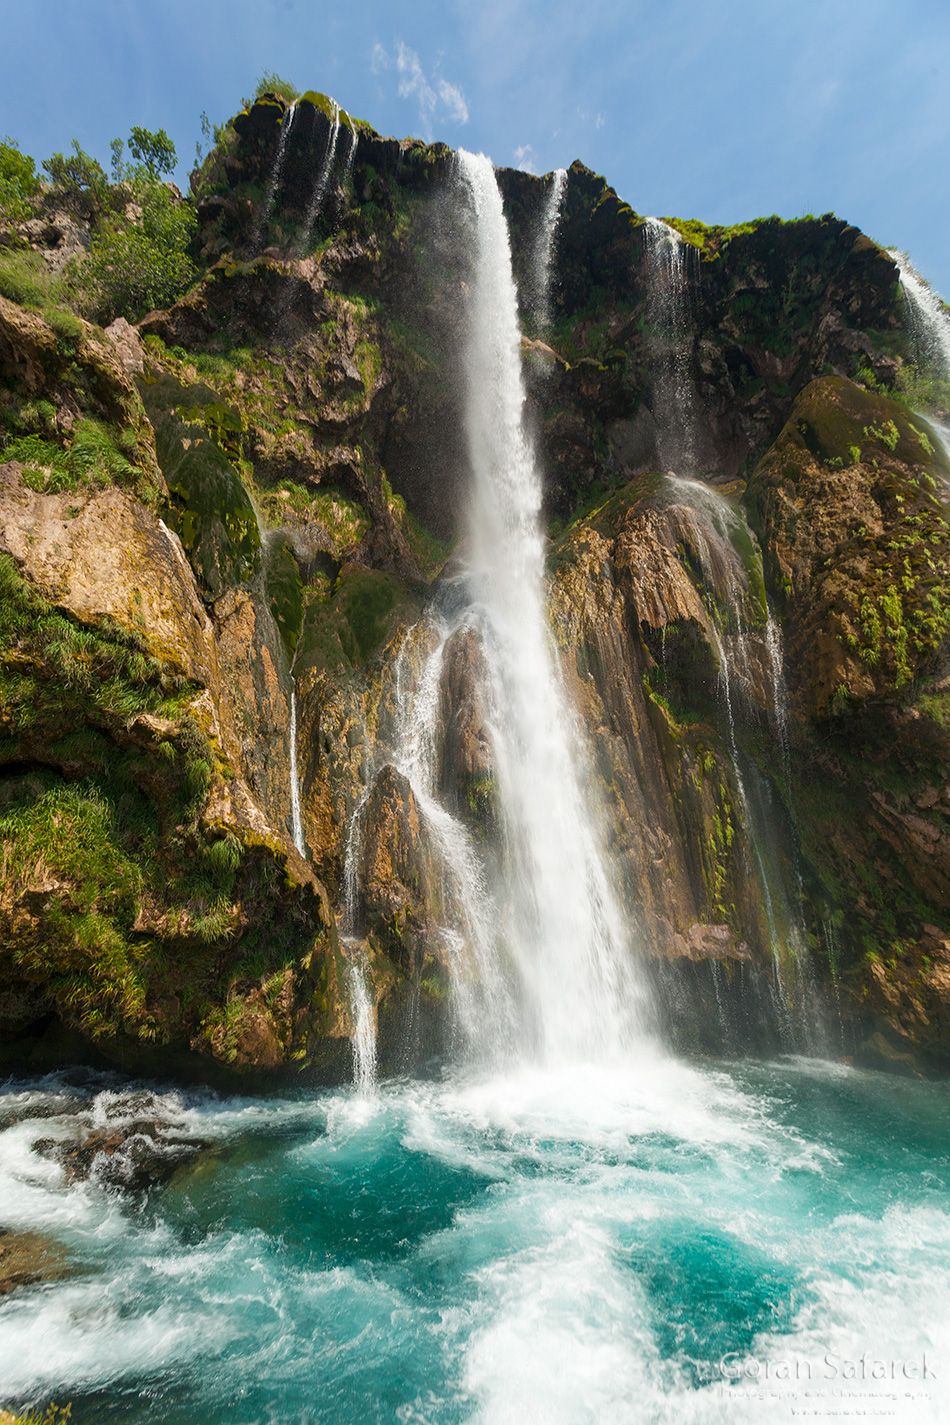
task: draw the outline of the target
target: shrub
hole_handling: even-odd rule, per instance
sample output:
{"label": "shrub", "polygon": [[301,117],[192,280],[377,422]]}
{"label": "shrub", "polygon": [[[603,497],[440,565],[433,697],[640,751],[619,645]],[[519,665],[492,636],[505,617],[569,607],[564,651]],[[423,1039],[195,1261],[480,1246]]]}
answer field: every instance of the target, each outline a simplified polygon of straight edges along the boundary
{"label": "shrub", "polygon": [[0,220],[6,223],[22,222],[31,215],[32,209],[29,200],[39,189],[39,180],[35,172],[33,159],[21,153],[15,142],[9,138],[0,144]]}
{"label": "shrub", "polygon": [[64,205],[80,216],[93,222],[97,221],[115,205],[116,197],[100,164],[83,150],[77,141],[72,140],[73,153],[69,155],[58,153],[45,160],[43,165]]}
{"label": "shrub", "polygon": [[101,232],[94,238],[89,255],[78,274],[93,314],[105,323],[120,315],[135,321],[151,309],[169,305],[185,292],[198,274],[186,250],[196,226],[195,214],[190,206],[177,202],[164,183],[150,183],[140,191],[142,214],[140,220],[119,231]]}
{"label": "shrub", "polygon": [[272,72],[264,70],[256,84],[255,91],[255,99],[260,97],[265,93],[272,93],[283,99],[288,103],[293,103],[300,95],[300,91],[291,83]]}

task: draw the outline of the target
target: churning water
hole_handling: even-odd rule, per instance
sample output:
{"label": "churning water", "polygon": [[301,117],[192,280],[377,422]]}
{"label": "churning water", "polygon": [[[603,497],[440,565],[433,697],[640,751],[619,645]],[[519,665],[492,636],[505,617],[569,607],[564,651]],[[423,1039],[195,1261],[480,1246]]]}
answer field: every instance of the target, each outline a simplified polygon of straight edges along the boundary
{"label": "churning water", "polygon": [[945,1086],[902,1081],[810,1061],[691,1068],[658,1059],[651,1071],[588,1066],[384,1084],[369,1100],[344,1090],[305,1096],[232,1099],[168,1095],[166,1110],[179,1126],[216,1144],[143,1205],[130,1205],[97,1181],[66,1186],[61,1170],[29,1146],[59,1132],[53,1096],[74,1087],[55,1080],[9,1087],[4,1104],[29,1117],[0,1133],[0,1189],[9,1226],[49,1233],[67,1249],[73,1275],[0,1302],[3,1396],[14,1401],[72,1398],[76,1425],[263,1425],[389,1425],[650,1425],[654,1422],[785,1422],[809,1411],[824,1419],[860,1414],[902,1422],[940,1422],[950,1413],[950,1137]]}

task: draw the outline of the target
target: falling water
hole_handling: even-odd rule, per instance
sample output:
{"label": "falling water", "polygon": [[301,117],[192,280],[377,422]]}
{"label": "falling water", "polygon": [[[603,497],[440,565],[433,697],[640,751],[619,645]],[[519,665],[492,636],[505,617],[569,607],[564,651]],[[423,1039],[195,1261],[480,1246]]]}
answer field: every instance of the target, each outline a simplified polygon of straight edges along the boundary
{"label": "falling water", "polygon": [[369,982],[364,956],[350,958],[347,963],[347,990],[352,1024],[351,1045],[353,1060],[353,1080],[355,1089],[360,1095],[370,1096],[376,1087],[376,1025],[375,1008]]}
{"label": "falling water", "polygon": [[359,135],[354,123],[349,122],[346,126],[349,136],[349,141],[340,176],[340,184],[344,186],[351,173],[357,150]]}
{"label": "falling water", "polygon": [[294,684],[291,691],[290,706],[290,781],[293,843],[300,855],[306,859],[307,849],[302,822],[299,791],[299,780],[296,745],[296,701]]}
{"label": "falling water", "polygon": [[255,251],[259,250],[267,224],[272,213],[282,172],[286,148],[297,110],[296,100],[284,114],[280,132],[277,152],[252,240],[252,245]]}
{"label": "falling water", "polygon": [[944,379],[950,379],[950,317],[943,302],[927,283],[917,274],[904,254],[891,249],[891,254],[900,271],[901,288],[904,295],[909,316],[909,326],[923,362],[937,369]]}
{"label": "falling water", "polygon": [[347,910],[345,944],[355,949],[363,944],[356,938],[359,864],[362,844],[362,815],[377,776],[384,766],[392,766],[410,783],[433,875],[437,880],[442,923],[434,929],[437,944],[451,971],[456,1015],[467,1046],[480,1050],[482,1057],[499,1058],[509,1052],[514,1038],[510,1002],[499,965],[493,903],[483,866],[470,831],[440,802],[440,689],[446,646],[451,636],[471,625],[471,616],[465,609],[446,621],[434,610],[406,634],[394,665],[392,746],[385,751],[385,761],[373,768],[350,819],[345,851],[344,882]]}
{"label": "falling water", "polygon": [[546,618],[540,479],[522,417],[525,397],[520,364],[517,304],[507,229],[493,167],[487,158],[460,151],[458,168],[473,211],[473,259],[466,358],[466,428],[474,481],[470,518],[470,585],[489,671],[496,781],[508,863],[498,894],[500,923],[520,984],[524,1048],[548,1062],[596,1057],[609,1058],[630,1047],[642,1025],[643,995],[632,971],[629,941],[608,879],[584,791],[583,736],[567,708]]}
{"label": "falling water", "polygon": [[[314,227],[321,211],[334,161],[341,125],[341,110],[333,100],[333,114],[326,152],[317,173],[311,198],[307,211],[303,230],[299,239],[300,250],[305,253],[308,251]],[[314,126],[318,123],[319,110],[314,109]]]}
{"label": "falling water", "polygon": [[683,507],[677,511],[680,522],[685,514],[687,541],[699,561],[707,591],[711,625],[719,666],[719,683],[741,819],[755,860],[771,950],[777,1008],[789,1036],[793,1038],[793,1007],[805,974],[807,947],[800,879],[792,886],[771,850],[775,841],[769,789],[754,766],[741,756],[738,738],[739,721],[755,695],[756,686],[769,697],[768,716],[778,746],[787,785],[789,764],[787,705],[780,632],[766,605],[760,557],[743,518],[720,493],[700,482],[670,475],[666,479],[671,498]]}
{"label": "falling water", "polygon": [[553,173],[545,198],[539,229],[534,246],[528,284],[526,314],[536,336],[546,336],[551,327],[551,284],[556,237],[567,184],[567,171],[559,168]]}
{"label": "falling water", "polygon": [[693,376],[692,329],[690,310],[690,268],[695,259],[695,250],[668,224],[653,217],[644,219],[643,230],[649,286],[647,312],[653,335],[653,412],[657,430],[657,454],[661,467],[688,475],[697,473],[698,452],[695,385]]}

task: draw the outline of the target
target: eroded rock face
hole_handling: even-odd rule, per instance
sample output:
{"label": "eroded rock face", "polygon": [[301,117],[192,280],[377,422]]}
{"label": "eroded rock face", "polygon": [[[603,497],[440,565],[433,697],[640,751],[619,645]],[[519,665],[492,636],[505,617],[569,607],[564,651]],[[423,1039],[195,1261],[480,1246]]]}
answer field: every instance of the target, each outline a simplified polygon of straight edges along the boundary
{"label": "eroded rock face", "polygon": [[[21,402],[43,402],[50,435],[63,444],[88,416],[125,434],[131,473],[55,494],[41,471],[0,467],[0,552],[19,619],[0,651],[1,817],[32,808],[29,838],[6,836],[0,915],[0,1021],[28,1041],[32,1025],[51,1054],[56,1024],[125,1063],[198,1054],[225,1072],[279,1072],[293,1062],[335,1072],[350,1023],[337,923],[370,969],[382,1026],[390,1004],[419,995],[440,964],[441,884],[419,802],[397,765],[405,748],[404,693],[435,648],[436,630],[422,616],[464,505],[468,474],[460,396],[468,269],[447,148],[383,139],[363,126],[346,182],[333,170],[319,212],[311,209],[334,113],[315,93],[302,100],[267,213],[250,196],[268,190],[287,105],[262,95],[195,179],[205,277],[172,309],[101,332],[83,322],[65,344],[42,317],[0,299],[0,376]],[[943,920],[950,914],[950,684],[943,658],[948,548],[928,436],[903,409],[854,382],[892,384],[899,374],[899,312],[892,259],[839,219],[767,220],[729,230],[679,224],[694,248],[684,366],[697,400],[694,452],[703,477],[717,483],[752,468],[746,504],[766,555],[766,582],[783,624],[793,715],[779,738],[763,587],[706,538],[694,511],[657,472],[666,418],[651,312],[652,272],[643,218],[578,163],[569,172],[551,282],[556,325],[522,340],[530,412],[548,479],[546,507],[567,531],[552,550],[551,615],[569,693],[587,729],[592,792],[625,895],[670,995],[707,1007],[701,1047],[714,1051],[719,994],[757,1003],[773,931],[740,780],[775,806],[776,861],[804,885],[802,933],[840,949],[843,994],[882,1054],[944,1053]],[[502,855],[492,772],[490,682],[475,630],[460,628],[443,648],[432,785],[488,860]],[[523,280],[547,188],[531,175],[502,172],[499,178]],[[290,662],[296,678],[297,748],[307,860],[290,845]],[[27,234],[52,265],[84,235],[52,231]],[[61,855],[63,842],[101,848],[106,870]]]}
{"label": "eroded rock face", "polygon": [[[676,515],[631,491],[608,505],[593,527],[582,525],[561,543],[552,588],[554,618],[568,685],[587,732],[593,762],[594,792],[609,827],[608,852],[622,873],[626,903],[636,907],[642,954],[694,958],[707,928],[721,924],[728,909],[731,930],[724,939],[710,932],[717,953],[742,958],[752,945],[763,962],[769,959],[764,910],[743,823],[733,768],[716,722],[715,662],[709,618],[684,563]],[[661,640],[650,640],[654,631],[687,647],[695,708],[674,713],[650,688]]]}
{"label": "eroded rock face", "polygon": [[440,786],[445,803],[457,814],[469,814],[479,819],[487,833],[486,819],[491,817],[492,748],[487,723],[486,695],[489,684],[487,669],[479,635],[475,628],[463,628],[451,636],[444,649],[440,691],[441,726],[443,739]]}
{"label": "eroded rock face", "polygon": [[935,477],[945,474],[945,458],[929,439],[925,424],[885,397],[863,391],[840,377],[826,377],[812,383],[800,396],[785,427],[753,475],[746,497],[783,599],[793,690],[806,717],[825,715],[836,700],[858,702],[900,690],[931,664],[950,625],[946,591],[950,560],[950,529]]}
{"label": "eroded rock face", "polygon": [[360,913],[371,933],[392,961],[409,973],[423,958],[424,948],[431,935],[438,906],[437,889],[414,795],[408,780],[392,767],[387,765],[376,778],[363,813],[363,830],[359,869]]}

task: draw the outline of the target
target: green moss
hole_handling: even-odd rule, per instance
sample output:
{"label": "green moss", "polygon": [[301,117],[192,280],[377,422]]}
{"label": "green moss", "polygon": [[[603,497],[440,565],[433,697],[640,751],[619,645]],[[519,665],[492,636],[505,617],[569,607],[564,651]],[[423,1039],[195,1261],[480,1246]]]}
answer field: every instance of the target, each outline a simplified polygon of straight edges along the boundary
{"label": "green moss", "polygon": [[[215,597],[223,588],[248,581],[261,564],[261,541],[256,514],[245,486],[222,446],[232,445],[241,418],[217,398],[216,394],[200,384],[186,387],[170,376],[154,375],[142,382],[141,391],[155,431],[156,452],[172,501],[168,520],[181,538],[194,570]],[[187,422],[180,417],[181,410],[189,416]]]}
{"label": "green moss", "polygon": [[303,595],[300,571],[292,549],[286,540],[281,540],[271,537],[264,564],[265,594],[289,658],[292,663],[303,622]]}
{"label": "green moss", "polygon": [[379,571],[352,567],[343,571],[330,601],[308,604],[295,667],[298,674],[308,667],[321,671],[344,671],[364,666],[392,635],[400,618],[418,616],[419,603],[417,595],[397,576]]}

